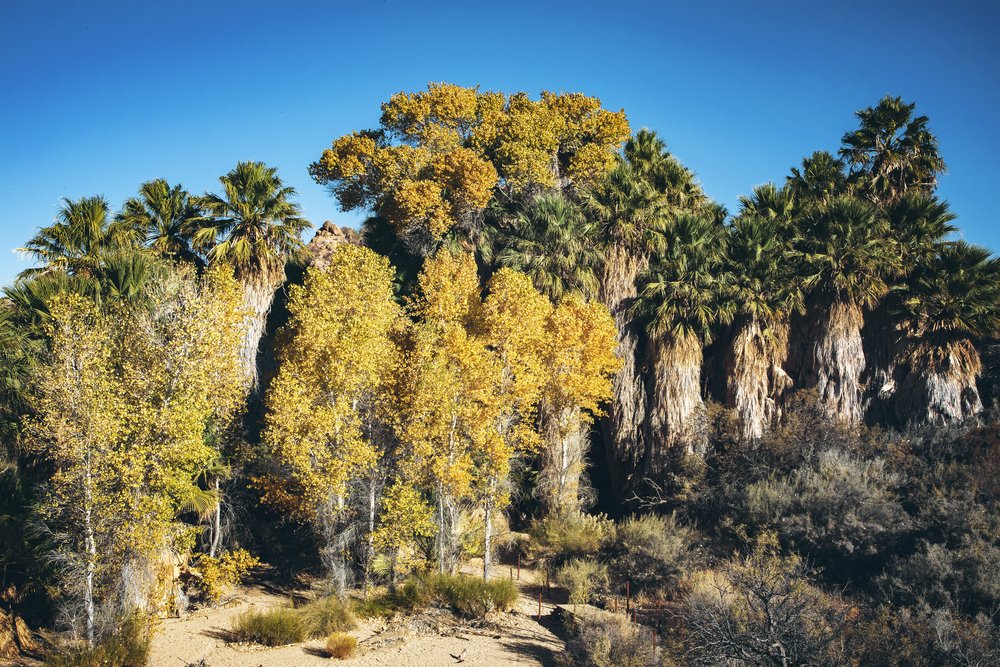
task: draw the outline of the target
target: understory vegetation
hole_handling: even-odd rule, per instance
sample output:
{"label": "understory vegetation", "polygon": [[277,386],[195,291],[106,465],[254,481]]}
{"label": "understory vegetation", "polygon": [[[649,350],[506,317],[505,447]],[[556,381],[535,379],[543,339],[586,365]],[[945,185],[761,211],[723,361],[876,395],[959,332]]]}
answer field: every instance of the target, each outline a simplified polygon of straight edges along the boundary
{"label": "understory vegetation", "polygon": [[934,192],[945,165],[927,118],[891,95],[860,112],[837,153],[815,151],[779,183],[756,187],[732,214],[711,200],[653,130],[632,131],[625,115],[584,94],[509,94],[431,83],[425,91],[395,94],[382,105],[377,127],[337,137],[308,169],[344,209],[370,213],[358,235],[325,224],[307,246],[295,191],[264,163],[242,162],[220,179],[220,192],[197,195],[157,178],[115,212],[102,196],[70,200],[22,249],[37,263],[4,290],[0,306],[0,660],[28,653],[57,665],[145,665],[158,619],[225,603],[247,578],[285,585],[312,584],[312,602],[242,612],[230,627],[231,640],[273,646],[323,639],[327,656],[346,659],[357,652],[356,620],[446,612],[477,622],[514,611],[521,596],[513,569],[531,568],[569,602],[562,661],[576,665],[983,665],[1000,663],[1000,415],[997,411],[997,339],[1000,334],[1000,259],[955,237],[954,214]]}

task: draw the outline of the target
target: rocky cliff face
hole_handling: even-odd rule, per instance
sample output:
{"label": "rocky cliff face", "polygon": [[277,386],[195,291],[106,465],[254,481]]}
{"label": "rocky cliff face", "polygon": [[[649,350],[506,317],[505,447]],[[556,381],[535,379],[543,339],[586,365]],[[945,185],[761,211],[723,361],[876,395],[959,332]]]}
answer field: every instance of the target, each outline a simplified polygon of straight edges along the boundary
{"label": "rocky cliff face", "polygon": [[348,243],[357,245],[361,243],[360,235],[354,230],[348,227],[339,227],[327,220],[320,228],[307,246],[310,266],[323,267],[329,265],[333,254],[337,247],[344,243]]}

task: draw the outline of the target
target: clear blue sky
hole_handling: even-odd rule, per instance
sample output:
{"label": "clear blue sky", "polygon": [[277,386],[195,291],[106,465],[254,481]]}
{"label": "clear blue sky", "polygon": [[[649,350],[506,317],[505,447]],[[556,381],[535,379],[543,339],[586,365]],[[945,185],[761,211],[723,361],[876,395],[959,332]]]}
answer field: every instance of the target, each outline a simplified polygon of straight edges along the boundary
{"label": "clear blue sky", "polygon": [[298,189],[305,214],[316,223],[358,224],[358,217],[341,213],[324,189],[310,181],[306,169],[335,136],[377,124],[380,103],[399,90],[419,90],[429,81],[445,81],[505,91],[577,91],[599,96],[607,108],[625,108],[633,127],[656,128],[674,151],[698,175],[707,192],[734,210],[738,196],[766,180],[781,180],[803,156],[817,149],[836,150],[843,132],[856,126],[852,113],[889,93],[917,102],[919,111],[929,116],[949,167],[939,193],[953,204],[966,239],[1000,250],[1000,222],[996,201],[1000,183],[1000,39],[1000,1],[902,2],[620,2],[349,2],[259,1],[225,2],[0,0],[0,284],[28,265],[12,252],[40,226],[50,224],[62,198],[104,193],[116,207],[145,180],[162,176],[195,192],[207,191],[239,160],[261,160],[278,167],[282,178]]}

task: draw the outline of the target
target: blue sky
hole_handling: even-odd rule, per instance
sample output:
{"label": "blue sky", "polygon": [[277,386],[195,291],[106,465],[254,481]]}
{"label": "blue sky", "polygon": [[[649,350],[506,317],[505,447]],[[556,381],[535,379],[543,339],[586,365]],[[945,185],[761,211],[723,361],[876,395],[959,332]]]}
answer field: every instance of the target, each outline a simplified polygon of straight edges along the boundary
{"label": "blue sky", "polygon": [[379,104],[395,92],[422,89],[428,81],[446,81],[504,91],[577,91],[599,96],[607,108],[625,109],[633,126],[657,129],[677,156],[697,173],[707,193],[734,210],[739,195],[768,180],[781,180],[802,157],[818,149],[835,150],[843,133],[855,126],[853,112],[890,93],[918,103],[918,111],[928,115],[950,169],[938,192],[952,203],[966,239],[1000,251],[996,195],[1000,187],[1000,79],[999,2],[982,0],[941,2],[624,2],[409,2],[201,1],[60,2],[0,0],[0,284],[29,265],[12,252],[39,227],[50,223],[62,198],[103,193],[116,207],[144,181],[161,176],[194,192],[209,191],[238,160],[264,160],[297,189],[307,218],[356,225],[360,218],[340,212],[325,190],[311,181],[306,170],[335,136],[377,124]]}

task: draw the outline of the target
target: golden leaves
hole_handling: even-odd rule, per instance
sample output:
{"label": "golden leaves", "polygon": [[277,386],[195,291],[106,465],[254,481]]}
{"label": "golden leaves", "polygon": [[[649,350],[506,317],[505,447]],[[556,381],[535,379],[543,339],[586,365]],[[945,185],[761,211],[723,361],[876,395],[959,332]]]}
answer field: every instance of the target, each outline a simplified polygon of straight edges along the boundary
{"label": "golden leaves", "polygon": [[337,139],[309,169],[316,182],[332,185],[343,210],[370,207],[402,231],[419,229],[438,240],[456,223],[484,209],[497,187],[516,192],[532,184],[553,187],[563,179],[579,184],[594,181],[612,167],[615,155],[630,133],[624,111],[610,112],[601,108],[599,99],[576,93],[543,93],[536,102],[523,92],[511,96],[443,83],[430,83],[426,91],[394,94],[383,106],[379,130],[353,133]]}

